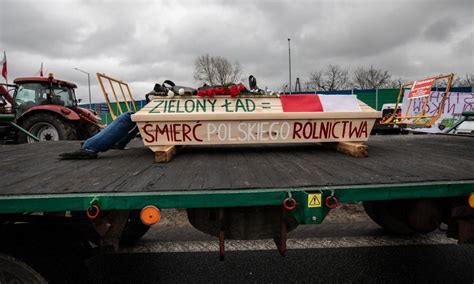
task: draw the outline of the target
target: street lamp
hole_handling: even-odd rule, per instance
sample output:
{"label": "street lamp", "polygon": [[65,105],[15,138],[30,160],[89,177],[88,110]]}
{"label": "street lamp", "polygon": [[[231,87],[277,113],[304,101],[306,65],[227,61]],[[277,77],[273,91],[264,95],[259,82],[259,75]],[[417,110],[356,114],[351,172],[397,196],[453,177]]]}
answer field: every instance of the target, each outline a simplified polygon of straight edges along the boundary
{"label": "street lamp", "polygon": [[74,68],[74,70],[81,72],[87,75],[88,79],[88,83],[89,97],[89,109],[92,109],[91,102],[91,95],[90,78],[90,73],[87,72],[78,68]]}
{"label": "street lamp", "polygon": [[289,94],[291,94],[291,57],[290,44],[290,40],[292,39],[288,38],[288,45],[289,61]]}

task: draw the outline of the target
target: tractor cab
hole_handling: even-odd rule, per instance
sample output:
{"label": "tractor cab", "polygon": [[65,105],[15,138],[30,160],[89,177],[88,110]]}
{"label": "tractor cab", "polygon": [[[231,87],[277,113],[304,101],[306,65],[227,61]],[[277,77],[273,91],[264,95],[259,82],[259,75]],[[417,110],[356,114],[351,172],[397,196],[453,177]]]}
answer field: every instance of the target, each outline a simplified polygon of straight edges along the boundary
{"label": "tractor cab", "polygon": [[20,117],[31,108],[36,106],[53,105],[62,106],[68,108],[77,108],[77,102],[74,90],[77,86],[75,84],[59,80],[40,77],[26,77],[24,78],[17,78],[14,82],[17,86],[14,96],[14,104],[17,116]]}
{"label": "tractor cab", "polygon": [[0,140],[15,141],[19,143],[31,143],[36,141],[30,137],[36,137],[41,141],[74,140],[78,140],[86,139],[98,132],[101,127],[100,123],[100,119],[95,112],[78,106],[78,101],[75,95],[76,84],[54,78],[53,74],[49,74],[48,77],[21,77],[14,80],[15,85],[6,85],[14,88],[13,98],[4,87],[3,97],[6,98],[11,106],[11,113],[15,115],[14,123],[33,136],[25,135],[24,131],[12,131],[3,127],[3,132],[0,128]]}

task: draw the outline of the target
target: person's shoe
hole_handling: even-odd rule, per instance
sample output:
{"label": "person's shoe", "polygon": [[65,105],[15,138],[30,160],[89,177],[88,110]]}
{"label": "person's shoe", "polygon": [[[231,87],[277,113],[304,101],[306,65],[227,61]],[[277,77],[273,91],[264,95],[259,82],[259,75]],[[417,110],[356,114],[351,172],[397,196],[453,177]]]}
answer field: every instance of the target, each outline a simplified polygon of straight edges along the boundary
{"label": "person's shoe", "polygon": [[95,159],[98,157],[98,153],[89,151],[82,149],[79,150],[74,152],[60,153],[62,154],[59,155],[62,160],[84,159]]}

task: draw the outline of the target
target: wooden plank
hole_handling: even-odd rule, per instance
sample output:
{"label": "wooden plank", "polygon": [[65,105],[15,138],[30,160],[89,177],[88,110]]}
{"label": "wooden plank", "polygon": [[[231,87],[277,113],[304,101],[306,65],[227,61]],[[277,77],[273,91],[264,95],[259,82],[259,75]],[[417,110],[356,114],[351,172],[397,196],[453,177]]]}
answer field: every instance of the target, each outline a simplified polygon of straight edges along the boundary
{"label": "wooden plank", "polygon": [[[432,135],[404,135],[384,136],[372,136],[367,143],[370,148],[370,156],[365,159],[357,159],[329,151],[312,143],[285,145],[245,145],[191,146],[187,147],[169,163],[154,163],[150,150],[145,148],[140,141],[126,150],[111,150],[100,154],[99,159],[62,161],[58,159],[58,153],[72,151],[78,149],[80,143],[65,141],[6,146],[16,150],[0,155],[0,167],[5,174],[0,180],[0,196],[38,194],[176,191],[216,190],[242,190],[252,188],[289,188],[313,186],[337,186],[375,184],[385,184],[432,181],[457,181],[474,179],[474,145],[472,137],[467,137]],[[33,153],[39,154],[24,157],[27,149]]]}
{"label": "wooden plank", "polygon": [[171,161],[176,154],[177,152],[177,147],[173,145],[170,145],[166,146],[154,146],[149,148],[154,152],[155,158],[155,162],[161,163],[165,163]]}
{"label": "wooden plank", "polygon": [[323,146],[327,148],[335,150],[342,153],[353,157],[360,158],[368,157],[368,146],[362,142],[336,142],[334,143],[319,143]]}

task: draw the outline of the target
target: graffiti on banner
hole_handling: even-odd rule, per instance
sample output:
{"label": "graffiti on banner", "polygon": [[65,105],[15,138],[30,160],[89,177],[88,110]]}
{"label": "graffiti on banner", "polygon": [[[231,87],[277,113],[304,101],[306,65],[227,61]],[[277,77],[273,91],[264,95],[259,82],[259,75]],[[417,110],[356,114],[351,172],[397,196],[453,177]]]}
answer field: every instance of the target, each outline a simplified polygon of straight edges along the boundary
{"label": "graffiti on banner", "polygon": [[[474,93],[470,92],[450,92],[450,93],[444,104],[443,112],[438,120],[434,123],[433,127],[421,130],[425,132],[436,133],[443,132],[444,130],[449,128],[454,125],[455,122],[461,118],[462,111],[474,111]],[[433,91],[430,96],[411,98],[410,108],[408,111],[408,116],[415,116],[421,113],[426,99],[429,99],[426,108],[426,115],[434,115],[438,112],[444,93],[443,91]],[[402,109],[402,113],[405,114],[407,110],[406,108],[409,104],[409,94],[410,90],[406,90],[404,94]],[[421,123],[424,120],[420,120]]]}

